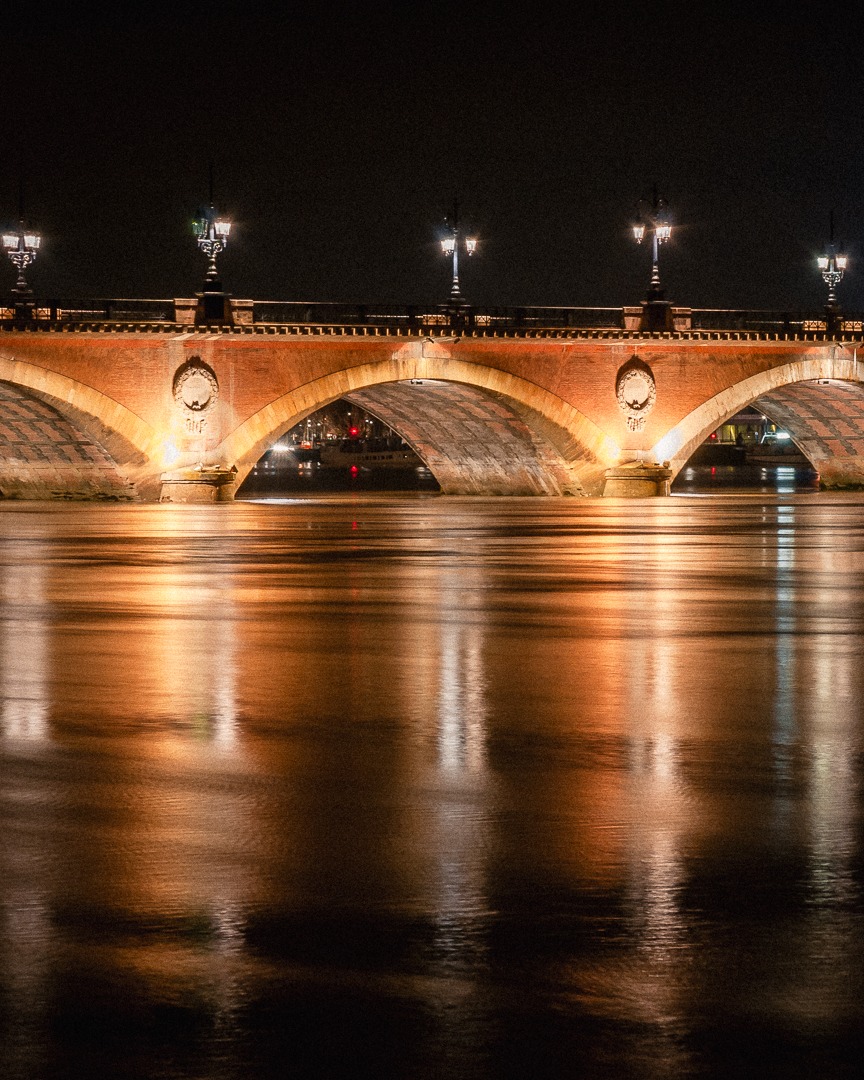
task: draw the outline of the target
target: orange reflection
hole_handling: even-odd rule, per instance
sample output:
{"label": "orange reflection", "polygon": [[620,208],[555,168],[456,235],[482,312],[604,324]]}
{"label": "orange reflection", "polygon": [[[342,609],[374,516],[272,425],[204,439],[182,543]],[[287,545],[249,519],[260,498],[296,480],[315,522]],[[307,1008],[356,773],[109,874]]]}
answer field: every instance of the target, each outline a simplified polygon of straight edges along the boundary
{"label": "orange reflection", "polygon": [[3,688],[0,732],[5,738],[43,741],[49,738],[50,693],[49,678],[50,665],[49,640],[51,621],[46,594],[46,568],[44,563],[25,559],[7,564],[0,588],[4,618],[0,622],[0,678]]}

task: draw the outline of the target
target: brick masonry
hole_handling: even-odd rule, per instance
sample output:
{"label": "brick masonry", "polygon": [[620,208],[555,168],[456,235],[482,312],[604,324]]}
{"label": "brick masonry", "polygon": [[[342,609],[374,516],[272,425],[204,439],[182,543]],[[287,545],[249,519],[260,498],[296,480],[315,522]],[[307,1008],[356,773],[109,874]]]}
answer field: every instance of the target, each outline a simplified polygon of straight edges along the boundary
{"label": "brick masonry", "polygon": [[[628,337],[426,337],[402,335],[252,332],[247,333],[110,331],[80,330],[73,333],[8,332],[0,340],[0,381],[17,387],[21,397],[0,401],[0,418],[8,430],[0,469],[0,489],[73,494],[121,490],[127,480],[143,499],[159,498],[163,475],[179,468],[187,479],[198,471],[235,469],[238,484],[265,450],[290,427],[335,398],[350,396],[387,420],[426,456],[447,490],[599,494],[606,469],[634,459],[669,461],[673,476],[708,434],[743,406],[759,398],[787,410],[789,430],[818,456],[821,473],[839,483],[861,479],[858,432],[864,430],[864,415],[857,401],[861,376],[856,349],[830,342],[748,338]],[[631,431],[616,398],[616,375],[636,358],[652,370],[657,398],[642,430]],[[186,413],[172,391],[175,374],[192,360],[207,365],[218,381],[218,395],[206,412]],[[794,396],[788,384],[820,384],[823,379],[839,380],[856,392]],[[411,380],[437,384],[416,414],[412,414]],[[84,477],[85,445],[105,452]],[[120,489],[107,481],[106,460],[117,463]],[[71,426],[60,440],[58,416]],[[66,449],[49,449],[55,434]],[[41,402],[50,412],[26,411]],[[81,448],[66,461],[71,444]]]}
{"label": "brick masonry", "polygon": [[34,499],[70,498],[91,499],[132,499],[136,493],[119,473],[116,465],[106,452],[80,432],[54,408],[7,383],[0,383],[0,496],[7,498]]}
{"label": "brick masonry", "polygon": [[351,394],[348,399],[382,420],[409,442],[431,470],[446,494],[562,495],[584,494],[580,481],[566,461],[542,435],[532,430],[507,402],[485,391],[463,385],[429,380],[417,380],[386,384]]}
{"label": "brick masonry", "polygon": [[774,422],[792,434],[797,444],[819,472],[824,487],[860,486],[864,481],[864,389],[856,384],[827,381],[813,381],[780,388],[752,403]]}

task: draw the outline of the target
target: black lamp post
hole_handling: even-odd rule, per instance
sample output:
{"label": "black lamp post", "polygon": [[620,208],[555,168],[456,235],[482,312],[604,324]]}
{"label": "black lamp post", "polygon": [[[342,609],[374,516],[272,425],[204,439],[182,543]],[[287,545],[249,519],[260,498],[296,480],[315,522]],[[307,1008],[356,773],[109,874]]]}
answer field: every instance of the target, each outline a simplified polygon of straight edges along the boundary
{"label": "black lamp post", "polygon": [[837,252],[837,246],[834,241],[834,224],[832,211],[830,218],[829,244],[825,255],[818,257],[817,262],[823,279],[828,287],[828,299],[825,308],[827,333],[834,334],[841,328],[841,311],[837,299],[836,290],[844,275],[848,262],[847,256]]}
{"label": "black lamp post", "polygon": [[27,230],[25,226],[22,194],[19,198],[19,219],[17,231],[10,231],[2,234],[2,245],[8,257],[17,270],[17,278],[12,294],[16,319],[32,318],[34,307],[32,290],[27,283],[24,272],[34,261],[41,245],[41,236],[35,232]]}
{"label": "black lamp post", "polygon": [[450,303],[455,309],[466,304],[460,289],[458,261],[460,245],[469,258],[477,250],[477,239],[472,237],[464,237],[460,229],[459,221],[458,200],[454,200],[454,205],[452,217],[446,221],[447,233],[441,240],[442,252],[452,258],[452,280],[450,294]]}
{"label": "black lamp post", "polygon": [[213,177],[211,166],[210,175],[210,197],[208,206],[193,224],[193,229],[199,248],[209,261],[202,293],[198,294],[199,301],[196,322],[224,324],[232,322],[230,303],[228,296],[223,290],[216,263],[217,258],[227,246],[231,225],[229,221],[218,216],[213,204]]}
{"label": "black lamp post", "polygon": [[665,297],[665,291],[661,285],[659,273],[659,248],[671,239],[672,225],[666,201],[659,197],[655,186],[651,202],[640,198],[636,208],[636,219],[632,227],[636,244],[642,244],[646,237],[650,235],[652,247],[652,270],[648,293],[643,304],[642,329],[650,331],[672,329],[671,304]]}

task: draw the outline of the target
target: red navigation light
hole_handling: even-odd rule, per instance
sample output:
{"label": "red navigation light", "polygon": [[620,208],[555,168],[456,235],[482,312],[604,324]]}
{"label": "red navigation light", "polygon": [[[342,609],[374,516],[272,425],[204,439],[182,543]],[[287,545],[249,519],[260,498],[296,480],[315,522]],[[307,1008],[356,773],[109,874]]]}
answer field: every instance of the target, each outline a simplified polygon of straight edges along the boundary
{"label": "red navigation light", "polygon": [[359,467],[355,464],[356,465],[351,465],[350,469],[351,475],[356,477],[359,472]]}
{"label": "red navigation light", "polygon": [[360,432],[359,428],[355,426],[349,427],[349,435],[351,438],[355,438],[359,436]]}
{"label": "red navigation light", "polygon": [[709,437],[710,440],[715,441],[717,438],[717,433],[713,431]]}

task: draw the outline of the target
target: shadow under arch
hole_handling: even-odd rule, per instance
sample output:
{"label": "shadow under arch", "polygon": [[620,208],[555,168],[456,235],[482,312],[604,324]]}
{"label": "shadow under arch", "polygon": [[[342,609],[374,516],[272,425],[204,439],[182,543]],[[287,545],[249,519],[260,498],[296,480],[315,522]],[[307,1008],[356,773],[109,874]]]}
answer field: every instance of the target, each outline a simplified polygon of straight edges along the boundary
{"label": "shadow under arch", "polygon": [[[0,355],[0,384],[19,394],[24,402],[29,400],[46,406],[69,426],[70,430],[99,448],[130,490],[129,495],[145,498],[158,498],[161,446],[153,429],[138,416],[121,404],[84,383],[31,363]],[[59,464],[72,466],[67,471],[67,483],[71,482],[76,463],[67,461],[60,455]],[[64,481],[61,474],[59,480],[60,490],[55,493],[63,496]],[[84,466],[88,455],[85,451],[80,464]],[[2,469],[0,469],[0,491],[2,487]]]}
{"label": "shadow under arch", "polygon": [[673,480],[693,454],[709,435],[747,405],[753,405],[788,431],[796,444],[819,472],[824,486],[858,486],[864,482],[864,390],[854,357],[844,351],[842,355],[811,356],[759,373],[731,386],[702,404],[657,442],[651,450],[658,461],[668,461]]}
{"label": "shadow under arch", "polygon": [[412,343],[391,359],[345,369],[309,383],[275,400],[240,426],[221,445],[222,460],[236,467],[238,488],[258,459],[282,434],[314,412],[338,398],[348,398],[379,417],[409,442],[426,462],[445,494],[600,494],[605,470],[618,459],[619,448],[601,429],[571,405],[528,381],[483,365],[454,359],[437,343],[424,351],[424,343]]}

